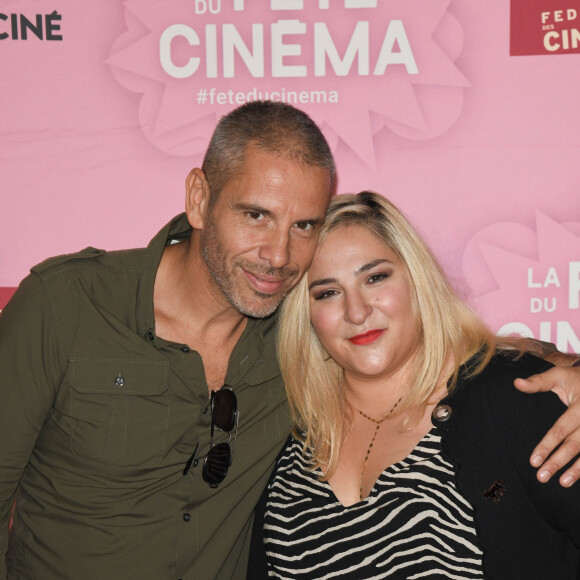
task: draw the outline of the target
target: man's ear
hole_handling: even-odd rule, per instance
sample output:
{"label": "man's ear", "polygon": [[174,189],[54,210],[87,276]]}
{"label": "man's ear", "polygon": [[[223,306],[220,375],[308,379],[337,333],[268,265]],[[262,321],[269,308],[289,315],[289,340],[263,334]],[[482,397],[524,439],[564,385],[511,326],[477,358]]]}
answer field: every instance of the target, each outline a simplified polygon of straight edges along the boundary
{"label": "man's ear", "polygon": [[186,179],[186,194],[185,209],[188,220],[191,226],[195,229],[203,229],[205,213],[209,203],[209,197],[210,193],[208,184],[204,172],[199,168],[193,168]]}

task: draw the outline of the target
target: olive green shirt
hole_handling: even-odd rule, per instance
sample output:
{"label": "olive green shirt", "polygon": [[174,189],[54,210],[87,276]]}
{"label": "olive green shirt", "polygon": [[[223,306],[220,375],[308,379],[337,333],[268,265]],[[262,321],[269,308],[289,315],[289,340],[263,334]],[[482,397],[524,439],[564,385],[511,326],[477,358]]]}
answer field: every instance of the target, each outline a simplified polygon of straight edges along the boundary
{"label": "olive green shirt", "polygon": [[[252,511],[270,473],[275,458],[291,427],[274,347],[275,318],[250,320],[229,361],[226,382],[236,390],[240,417],[233,463],[223,483],[213,490],[201,478],[202,461],[209,448],[211,418],[208,409],[208,390],[200,355],[183,344],[170,343],[154,335],[153,284],[165,244],[189,236],[190,227],[182,214],[162,230],[145,249],[110,252],[89,248],[79,253],[53,258],[32,269],[0,316],[0,549],[7,559],[0,558],[0,577],[21,580],[208,579],[245,578]],[[197,447],[196,459],[185,476],[182,471]],[[216,441],[227,441],[226,433],[217,432]],[[14,497],[13,522],[9,532],[9,521]]]}

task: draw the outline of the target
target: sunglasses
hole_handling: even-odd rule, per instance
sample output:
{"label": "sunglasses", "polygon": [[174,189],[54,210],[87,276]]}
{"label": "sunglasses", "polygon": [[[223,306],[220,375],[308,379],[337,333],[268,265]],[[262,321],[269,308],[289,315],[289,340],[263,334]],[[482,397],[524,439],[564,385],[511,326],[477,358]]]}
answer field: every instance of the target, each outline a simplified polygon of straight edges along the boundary
{"label": "sunglasses", "polygon": [[[225,478],[232,463],[237,434],[239,415],[236,396],[231,386],[223,385],[218,391],[212,391],[210,400],[211,414],[211,434],[210,449],[204,461],[201,478],[213,488],[217,487]],[[214,444],[213,439],[215,429],[229,434],[227,441]],[[231,434],[234,429],[233,444],[230,448]]]}

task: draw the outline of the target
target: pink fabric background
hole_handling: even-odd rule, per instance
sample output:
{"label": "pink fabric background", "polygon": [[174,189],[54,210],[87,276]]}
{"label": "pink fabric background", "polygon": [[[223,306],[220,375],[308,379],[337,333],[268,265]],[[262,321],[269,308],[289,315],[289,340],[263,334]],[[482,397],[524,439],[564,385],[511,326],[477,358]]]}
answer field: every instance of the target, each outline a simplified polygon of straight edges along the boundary
{"label": "pink fabric background", "polygon": [[[0,25],[2,60],[0,82],[0,287],[15,287],[32,265],[52,255],[76,251],[88,245],[109,249],[142,246],[183,206],[185,176],[199,163],[215,121],[236,105],[197,102],[201,90],[227,93],[323,91],[336,94],[337,103],[298,103],[320,123],[334,149],[339,169],[339,192],[374,189],[395,200],[429,241],[455,285],[494,329],[515,330],[558,343],[560,349],[580,351],[580,160],[580,55],[574,51],[510,57],[510,3],[506,0],[377,0],[309,0],[221,0],[219,14],[199,13],[195,0],[78,2],[72,0],[3,2]],[[360,74],[356,58],[346,76],[337,75],[327,61],[325,75],[315,75],[314,23],[323,23],[342,57],[357,23],[368,23],[369,74]],[[264,76],[252,76],[239,56],[234,60],[234,76],[225,79],[221,45],[224,28],[231,39],[232,28],[252,50],[252,25],[263,29]],[[413,75],[406,64],[390,64],[379,74],[373,74],[391,21],[401,21],[419,73]],[[200,57],[200,69],[185,79],[172,78],[161,64],[159,43],[164,30],[181,23],[197,33],[202,44],[192,46],[182,36],[171,43],[171,57],[176,67],[184,67],[191,57]],[[10,14],[23,14],[30,20],[57,10],[62,41],[12,38]],[[283,44],[296,52],[279,59],[284,67],[281,76],[272,76],[272,44],[283,19],[286,32],[302,22],[304,33],[284,36]],[[216,77],[206,75],[207,25],[215,25],[219,44]],[[534,10],[553,11],[554,0],[534,0]],[[567,0],[557,8],[580,10],[580,0]],[[1,307],[8,292],[0,291]]]}

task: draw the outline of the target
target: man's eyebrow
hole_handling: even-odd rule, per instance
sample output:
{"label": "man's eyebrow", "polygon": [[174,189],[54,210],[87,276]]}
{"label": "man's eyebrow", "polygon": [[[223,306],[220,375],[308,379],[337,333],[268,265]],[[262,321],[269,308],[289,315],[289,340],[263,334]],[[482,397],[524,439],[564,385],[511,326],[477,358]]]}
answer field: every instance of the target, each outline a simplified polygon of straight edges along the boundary
{"label": "man's eyebrow", "polygon": [[[232,204],[232,210],[243,212],[250,212],[261,213],[268,217],[272,217],[274,214],[272,211],[260,206],[256,204],[251,204],[240,202]],[[323,215],[322,217],[304,218],[298,219],[293,223],[310,223],[319,228],[324,222],[325,218]]]}
{"label": "man's eyebrow", "polygon": [[313,218],[307,218],[296,220],[295,224],[296,223],[302,223],[307,222],[317,227],[319,227],[323,225],[325,219],[324,217],[320,218],[315,217]]}
{"label": "man's eyebrow", "polygon": [[256,204],[238,203],[234,203],[236,204],[232,204],[232,208],[236,211],[256,213],[261,213],[268,217],[273,215],[271,211]]}
{"label": "man's eyebrow", "polygon": [[[377,259],[362,266],[353,273],[356,275],[371,270],[380,264],[385,263],[392,264],[391,260],[383,259]],[[329,284],[337,283],[339,281],[335,278],[326,278],[322,279],[316,280],[309,284],[309,290],[315,287],[324,285]]]}

